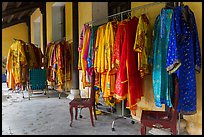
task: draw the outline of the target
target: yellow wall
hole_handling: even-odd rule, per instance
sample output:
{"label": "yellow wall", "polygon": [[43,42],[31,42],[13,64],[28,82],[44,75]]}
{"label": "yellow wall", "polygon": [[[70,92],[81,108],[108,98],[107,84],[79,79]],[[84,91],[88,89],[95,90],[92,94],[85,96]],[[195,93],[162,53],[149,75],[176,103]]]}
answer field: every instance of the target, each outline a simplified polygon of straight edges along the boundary
{"label": "yellow wall", "polygon": [[72,33],[73,30],[72,25],[72,2],[66,2],[65,7],[65,12],[66,16],[65,14],[66,21],[65,19],[66,27],[66,32],[65,30],[66,34],[66,40],[72,40],[73,39],[72,36],[73,38]]}
{"label": "yellow wall", "polygon": [[[22,23],[12,26],[2,29],[2,60],[5,56],[6,58],[10,47],[13,42],[13,38],[20,39],[26,42],[28,42],[28,28],[26,24],[27,23]],[[4,70],[1,71],[4,72]]]}
{"label": "yellow wall", "polygon": [[78,16],[79,20],[78,19],[79,23],[79,35],[80,35],[83,24],[87,22],[92,21],[92,2],[78,2],[78,12],[79,12]]}
{"label": "yellow wall", "polygon": [[[201,68],[201,73],[196,75],[197,85],[197,114],[190,116],[184,116],[184,120],[185,118],[187,121],[187,132],[188,130],[189,134],[192,134],[197,135],[195,134],[201,135],[202,133],[202,70]],[[164,110],[164,106],[160,109],[156,108],[154,103],[153,96],[152,85],[152,81],[151,76],[147,76],[149,77],[145,77],[144,82],[144,96],[141,101],[138,105],[137,114],[135,118],[134,116],[135,119],[140,120],[141,115],[141,111],[142,109],[155,110]],[[186,4],[191,8],[195,15],[196,19],[199,37],[200,44],[201,50],[201,55],[202,53],[202,3],[200,2],[184,2],[184,4]],[[160,12],[162,7],[164,7],[164,4],[159,4],[148,8],[145,9],[147,10],[138,10],[137,12],[133,12],[133,14],[138,15],[140,15],[140,13],[148,11],[147,14],[150,19],[151,25],[153,26],[155,18],[159,13]],[[132,2],[131,4],[131,8],[151,3],[152,2]]]}
{"label": "yellow wall", "polygon": [[26,24],[27,23],[22,23],[6,28],[2,29],[2,57],[5,56],[7,56],[8,52],[9,49],[13,41],[13,38],[20,39],[26,42],[28,42],[28,28]]}
{"label": "yellow wall", "polygon": [[[92,21],[92,2],[78,2],[78,9],[79,15],[78,13],[79,29],[79,38],[80,36],[81,30],[84,23],[91,21]],[[81,92],[81,96],[84,97],[88,97],[88,95],[91,95],[87,92],[91,90],[87,87],[84,89],[82,88],[82,84],[83,83],[79,82],[79,88]],[[82,76],[82,72],[80,69],[79,74],[79,81],[81,81]]]}
{"label": "yellow wall", "polygon": [[56,2],[46,2],[46,10],[47,8],[46,13],[47,13],[46,15],[47,25],[46,23],[47,31],[47,43],[53,42],[52,41],[52,5]]}
{"label": "yellow wall", "polygon": [[[8,54],[9,49],[11,45],[13,42],[13,38],[20,39],[26,42],[28,42],[28,28],[26,24],[27,23],[22,23],[12,26],[2,29],[2,59],[6,58]],[[5,73],[5,68],[2,68],[2,73]]]}

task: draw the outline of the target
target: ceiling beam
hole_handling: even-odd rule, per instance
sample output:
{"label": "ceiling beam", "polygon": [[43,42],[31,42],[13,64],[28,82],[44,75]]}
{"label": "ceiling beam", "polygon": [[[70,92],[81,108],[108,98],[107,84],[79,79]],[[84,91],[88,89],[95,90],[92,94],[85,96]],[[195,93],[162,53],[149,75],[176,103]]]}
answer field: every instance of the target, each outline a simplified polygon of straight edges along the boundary
{"label": "ceiling beam", "polygon": [[18,8],[22,3],[23,2],[16,2],[16,8]]}
{"label": "ceiling beam", "polygon": [[12,15],[8,18],[7,23],[10,23],[14,17],[14,15]]}
{"label": "ceiling beam", "polygon": [[3,17],[13,14],[27,10],[29,10],[40,7],[42,4],[41,2],[36,2],[38,3],[23,6],[23,7],[16,8],[7,10],[2,12],[2,17]]}
{"label": "ceiling beam", "polygon": [[5,10],[8,4],[8,2],[2,2],[2,11],[6,11]]}
{"label": "ceiling beam", "polygon": [[18,17],[18,20],[22,19],[21,18],[21,16],[22,18],[25,13],[25,11],[23,11],[23,13],[22,11]]}
{"label": "ceiling beam", "polygon": [[27,18],[29,17],[27,17],[20,19],[21,20],[16,19],[12,21],[9,23],[3,23],[2,25],[2,29],[9,27],[13,25],[14,25],[25,22],[25,24],[28,19]]}
{"label": "ceiling beam", "polygon": [[28,16],[31,16],[34,12],[36,9],[32,9],[29,13]]}

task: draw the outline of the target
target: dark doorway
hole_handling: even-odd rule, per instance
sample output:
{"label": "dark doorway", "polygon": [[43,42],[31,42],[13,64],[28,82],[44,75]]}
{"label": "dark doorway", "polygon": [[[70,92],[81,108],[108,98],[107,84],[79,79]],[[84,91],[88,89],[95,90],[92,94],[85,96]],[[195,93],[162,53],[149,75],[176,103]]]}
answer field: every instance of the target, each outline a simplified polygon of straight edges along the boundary
{"label": "dark doorway", "polygon": [[[132,9],[131,8],[131,2],[108,2],[108,16],[118,13],[124,11]],[[127,14],[123,14],[123,19],[126,19],[128,17]],[[117,15],[119,16],[114,16],[119,20],[121,20],[121,15]],[[110,17],[112,18],[109,18],[109,21],[113,20],[114,17]]]}

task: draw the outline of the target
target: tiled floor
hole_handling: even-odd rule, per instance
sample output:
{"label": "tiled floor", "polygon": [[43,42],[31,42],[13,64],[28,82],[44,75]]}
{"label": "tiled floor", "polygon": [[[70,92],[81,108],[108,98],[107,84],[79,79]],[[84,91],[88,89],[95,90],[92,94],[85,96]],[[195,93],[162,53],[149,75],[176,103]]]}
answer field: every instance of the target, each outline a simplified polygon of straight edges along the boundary
{"label": "tiled floor", "polygon": [[[140,123],[138,122],[131,124],[132,120],[128,119],[120,119],[116,120],[114,125],[115,131],[112,131],[112,123],[116,117],[113,115],[105,113],[97,116],[98,120],[94,120],[95,127],[91,127],[91,123],[88,109],[83,109],[81,113],[83,117],[73,121],[73,127],[69,127],[70,119],[69,109],[68,103],[69,105],[70,100],[66,98],[66,95],[61,94],[61,99],[58,98],[58,94],[52,90],[50,98],[42,94],[34,95],[29,101],[27,98],[23,99],[22,97],[22,93],[12,93],[7,89],[5,84],[2,84],[2,134],[5,135],[140,135]],[[27,97],[26,92],[24,97]]]}

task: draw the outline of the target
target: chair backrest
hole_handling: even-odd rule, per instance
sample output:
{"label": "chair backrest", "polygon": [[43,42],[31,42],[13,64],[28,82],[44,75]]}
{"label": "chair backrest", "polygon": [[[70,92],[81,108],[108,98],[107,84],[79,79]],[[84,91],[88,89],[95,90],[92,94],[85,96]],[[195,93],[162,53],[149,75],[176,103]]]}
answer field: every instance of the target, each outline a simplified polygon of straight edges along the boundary
{"label": "chair backrest", "polygon": [[178,103],[179,97],[179,88],[178,79],[176,75],[174,77],[174,85],[175,85],[174,89],[173,104],[173,108],[171,108],[171,113],[172,117],[171,120],[172,122],[176,122],[177,120],[178,113],[177,112]]}
{"label": "chair backrest", "polygon": [[29,85],[30,85],[32,90],[45,89],[46,87],[47,78],[46,75],[46,70],[44,69],[39,68],[37,69],[30,69],[29,72]]}

